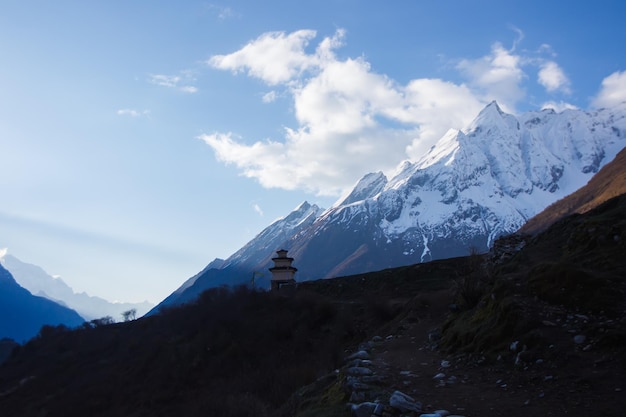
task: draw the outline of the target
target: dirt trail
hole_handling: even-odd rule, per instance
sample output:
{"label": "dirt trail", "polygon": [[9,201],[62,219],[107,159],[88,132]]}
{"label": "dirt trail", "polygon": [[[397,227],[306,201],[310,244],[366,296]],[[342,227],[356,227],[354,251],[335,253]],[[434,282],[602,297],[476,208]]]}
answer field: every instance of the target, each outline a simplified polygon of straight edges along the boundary
{"label": "dirt trail", "polygon": [[[422,403],[426,412],[441,409],[469,417],[500,416],[510,417],[535,415],[550,416],[587,416],[592,415],[621,416],[626,408],[626,397],[622,391],[626,386],[626,382],[620,377],[624,374],[623,363],[604,353],[591,351],[585,352],[572,342],[571,333],[555,331],[555,348],[563,351],[553,356],[561,360],[537,359],[515,365],[517,353],[512,351],[502,354],[499,359],[475,354],[448,355],[434,347],[439,329],[448,314],[451,301],[451,294],[447,290],[424,294],[412,302],[413,307],[405,317],[388,329],[388,334],[380,334],[383,340],[372,349],[372,368],[376,374],[385,376],[385,390],[391,391],[398,390],[411,396]],[[438,374],[446,374],[437,379],[433,378]]]}

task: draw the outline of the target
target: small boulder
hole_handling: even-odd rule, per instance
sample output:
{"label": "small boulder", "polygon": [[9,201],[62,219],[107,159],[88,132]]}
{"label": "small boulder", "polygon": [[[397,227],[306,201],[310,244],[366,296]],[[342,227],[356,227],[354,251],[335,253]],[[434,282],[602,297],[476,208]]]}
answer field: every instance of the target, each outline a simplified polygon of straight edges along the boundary
{"label": "small boulder", "polygon": [[349,375],[362,376],[366,376],[374,374],[372,373],[374,372],[370,369],[365,367],[354,366],[356,367],[351,367],[347,369],[347,374]]}
{"label": "small boulder", "polygon": [[359,404],[353,404],[351,408],[352,414],[356,417],[371,417],[377,406],[377,403],[369,402],[364,402]]}
{"label": "small boulder", "polygon": [[394,391],[390,398],[389,402],[390,406],[402,412],[408,412],[413,411],[418,413],[422,411],[422,404],[411,397],[410,396],[399,391]]}
{"label": "small boulder", "polygon": [[363,350],[359,350],[351,355],[347,358],[348,361],[356,359],[366,360],[370,359],[370,355],[367,351]]}

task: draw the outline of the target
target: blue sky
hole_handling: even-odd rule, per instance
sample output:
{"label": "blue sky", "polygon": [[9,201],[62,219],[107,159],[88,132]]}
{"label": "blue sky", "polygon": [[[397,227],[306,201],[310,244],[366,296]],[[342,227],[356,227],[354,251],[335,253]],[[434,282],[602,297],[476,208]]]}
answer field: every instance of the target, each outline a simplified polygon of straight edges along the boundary
{"label": "blue sky", "polygon": [[625,8],[621,1],[578,2],[500,1],[367,1],[345,0],[307,2],[267,1],[4,1],[0,7],[0,246],[27,263],[34,263],[61,277],[76,290],[113,300],[158,302],[216,257],[227,257],[276,219],[306,200],[327,207],[365,173],[381,170],[390,174],[402,160],[417,158],[449,128],[462,128],[492,99],[512,114],[544,107],[593,109],[626,100]]}

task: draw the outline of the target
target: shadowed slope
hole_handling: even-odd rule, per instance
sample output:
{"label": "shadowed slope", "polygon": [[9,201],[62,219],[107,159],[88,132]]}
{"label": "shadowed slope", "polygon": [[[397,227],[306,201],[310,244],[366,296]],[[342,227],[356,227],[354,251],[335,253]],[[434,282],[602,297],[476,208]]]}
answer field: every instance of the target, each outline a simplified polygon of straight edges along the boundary
{"label": "shadowed slope", "polygon": [[540,213],[529,220],[524,226],[520,228],[519,232],[526,234],[535,234],[542,231],[555,222],[571,214],[576,213],[582,214],[598,206],[608,200],[619,195],[626,193],[626,147],[618,153],[615,159],[602,168],[585,186],[572,194],[552,204]]}

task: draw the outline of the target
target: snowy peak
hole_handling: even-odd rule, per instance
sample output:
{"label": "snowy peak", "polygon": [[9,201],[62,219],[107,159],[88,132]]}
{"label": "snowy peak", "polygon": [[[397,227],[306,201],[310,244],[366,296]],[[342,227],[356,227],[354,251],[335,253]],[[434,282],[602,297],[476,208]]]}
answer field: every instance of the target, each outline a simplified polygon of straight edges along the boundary
{"label": "snowy peak", "polygon": [[269,279],[263,275],[270,266],[272,257],[278,249],[285,248],[290,249],[289,240],[307,230],[316,220],[323,210],[316,205],[305,201],[293,210],[287,216],[278,219],[263,230],[239,250],[225,260],[217,259],[210,263],[200,272],[187,280],[175,291],[147,314],[152,314],[169,305],[174,305],[191,301],[208,288],[217,287],[221,285],[231,285],[248,284],[253,280],[257,286],[269,285]]}
{"label": "snowy peak", "polygon": [[366,175],[360,180],[357,183],[348,196],[339,200],[341,202],[336,205],[347,205],[373,197],[384,189],[388,182],[387,178],[381,171],[374,173],[370,173]]}
{"label": "snowy peak", "polygon": [[572,185],[580,186],[579,181],[562,178],[566,171],[574,175],[594,173],[623,147],[622,141],[626,106],[600,110],[590,113],[578,110],[567,110],[561,113],[550,110],[524,113],[518,117],[503,112],[496,102],[491,102],[462,132],[450,131],[418,162],[420,170],[441,162],[453,171],[459,171],[459,163],[476,165],[482,164],[490,173],[502,192],[513,197],[521,193],[530,194],[536,188],[553,193],[561,187],[567,194],[576,190]]}
{"label": "snowy peak", "polygon": [[462,131],[451,129],[429,150],[429,152],[417,162],[417,166],[421,169],[424,169],[439,162],[447,163],[454,155],[461,145],[461,143],[466,137]]}
{"label": "snowy peak", "polygon": [[[529,218],[553,202],[569,194],[584,185],[598,168],[612,159],[626,144],[625,124],[626,106],[589,113],[578,110],[571,110],[559,113],[550,110],[523,114],[518,117],[506,113],[493,101],[462,131],[450,130],[416,163],[404,161],[382,190],[359,201],[346,199],[343,206],[334,207],[335,215],[322,217],[328,221],[340,221],[350,225],[353,217],[363,223],[364,215],[389,243],[398,239],[407,242],[407,253],[414,253],[417,249],[436,257],[450,256],[454,254],[452,240],[469,242],[485,251],[496,236],[512,232]],[[435,240],[447,248],[448,254],[431,250]],[[360,185],[369,181],[371,174],[367,174],[352,192],[361,193]],[[423,241],[417,245],[414,239]]]}
{"label": "snowy peak", "polygon": [[316,205],[305,201],[297,207],[286,216],[277,220],[267,227],[243,247],[225,260],[219,269],[224,269],[233,265],[239,265],[243,264],[252,265],[256,265],[265,262],[267,257],[285,245],[288,239],[313,223],[323,210]]}
{"label": "snowy peak", "polygon": [[485,136],[496,135],[500,132],[515,129],[519,129],[519,124],[515,117],[502,111],[496,101],[493,101],[486,106],[465,130],[469,136],[474,136],[480,134]]}
{"label": "snowy peak", "polygon": [[281,227],[292,228],[298,227],[299,224],[306,221],[312,217],[310,216],[316,217],[320,210],[317,205],[312,205],[306,201],[304,201],[290,213],[286,217],[277,220],[274,224],[279,224]]}
{"label": "snowy peak", "polygon": [[558,113],[552,110],[530,112],[515,116],[505,112],[493,101],[465,129],[448,131],[421,159],[399,163],[394,175],[388,179],[380,172],[366,174],[345,196],[324,213],[316,206],[305,202],[285,217],[274,222],[216,269],[202,272],[194,286],[197,295],[202,287],[240,283],[267,269],[273,253],[280,248],[288,249],[296,260],[299,280],[315,279],[360,273],[433,260],[467,255],[470,247],[485,252],[498,237],[515,232],[530,218],[554,202],[581,188],[604,165],[626,146],[626,105],[589,112],[569,110]]}

